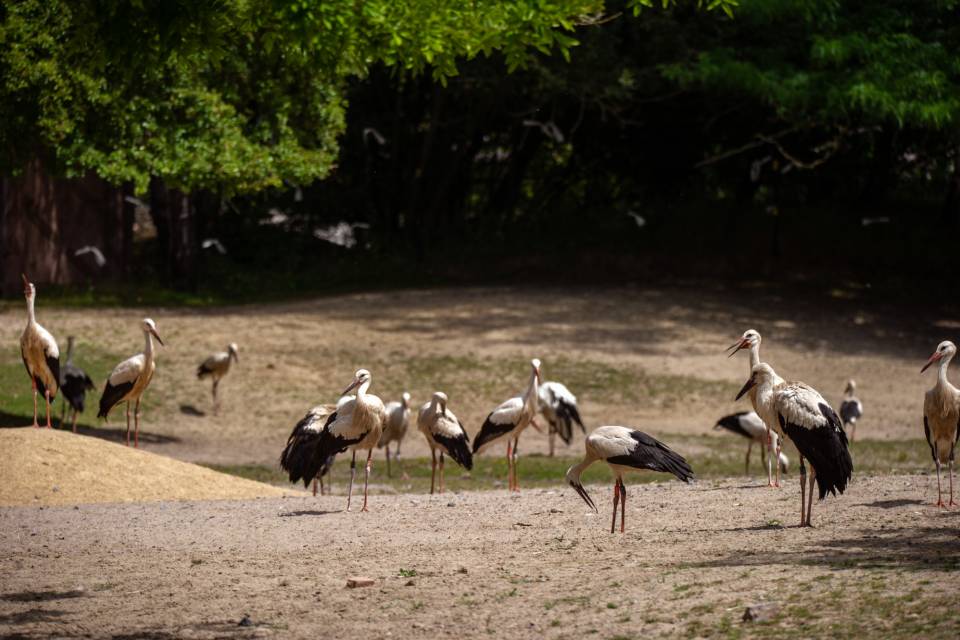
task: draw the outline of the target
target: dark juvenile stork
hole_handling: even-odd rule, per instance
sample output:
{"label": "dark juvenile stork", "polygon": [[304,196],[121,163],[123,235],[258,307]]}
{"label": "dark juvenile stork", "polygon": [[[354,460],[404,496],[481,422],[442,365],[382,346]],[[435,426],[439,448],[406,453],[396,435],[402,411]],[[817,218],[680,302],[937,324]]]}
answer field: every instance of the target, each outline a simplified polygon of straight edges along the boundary
{"label": "dark juvenile stork", "polygon": [[[313,407],[295,426],[281,455],[281,467],[287,470],[292,463],[287,457],[299,449],[290,446],[296,441],[318,435],[322,429],[330,415],[336,411],[336,405],[323,404]],[[319,467],[313,478],[313,495],[316,497],[319,480],[320,495],[325,495],[323,477],[328,475],[336,456],[336,453],[328,455],[326,459],[319,461]],[[305,478],[305,486],[309,482],[309,478]]]}
{"label": "dark juvenile stork", "polygon": [[444,392],[435,392],[430,401],[422,406],[418,414],[418,428],[424,435],[431,449],[432,465],[431,488],[430,494],[434,494],[434,484],[437,468],[437,458],[436,453],[439,448],[439,493],[444,493],[444,453],[452,458],[460,465],[468,470],[472,469],[473,464],[469,438],[461,422],[447,407],[448,398]]}
{"label": "dark juvenile stork", "polygon": [[365,469],[364,503],[361,511],[367,511],[368,484],[373,450],[379,440],[386,417],[385,407],[379,397],[367,393],[372,380],[371,373],[363,368],[356,372],[354,380],[340,395],[345,396],[353,389],[357,389],[356,396],[339,402],[334,412],[329,414],[321,429],[294,428],[280,459],[282,468],[289,473],[289,480],[295,483],[302,480],[305,487],[321,473],[323,467],[332,455],[351,449],[352,453],[350,482],[348,492],[347,512],[350,508],[354,481],[357,449],[364,449],[368,451]]}
{"label": "dark juvenile stork", "polygon": [[567,481],[594,511],[599,511],[581,483],[581,476],[584,470],[599,459],[608,464],[615,476],[611,534],[615,531],[618,502],[621,510],[621,534],[625,528],[625,512],[626,492],[622,477],[626,472],[651,471],[670,473],[687,484],[694,478],[694,473],[684,458],[656,439],[641,431],[621,426],[602,426],[593,431],[585,440],[586,455],[582,462],[569,468],[565,475]]}
{"label": "dark juvenile stork", "polygon": [[[949,382],[947,375],[948,367],[957,350],[952,341],[942,341],[922,369],[921,373],[933,364],[939,362],[938,378],[933,388],[926,392],[924,400],[924,431],[936,467],[938,486],[938,507],[955,506],[953,494],[953,470],[956,446],[960,432],[960,390]],[[949,464],[950,501],[946,506],[942,501],[941,474],[941,464]]]}
{"label": "dark juvenile stork", "polygon": [[98,417],[106,418],[113,407],[122,402],[126,402],[126,445],[129,446],[130,418],[130,401],[135,402],[134,418],[135,422],[134,447],[138,448],[138,438],[141,398],[152,379],[156,367],[153,341],[155,337],[160,345],[165,345],[157,332],[156,322],[146,317],[142,322],[145,344],[143,352],[135,355],[118,364],[110,374],[100,398]]}
{"label": "dark juvenile stork", "polygon": [[850,442],[855,441],[855,433],[857,421],[863,414],[863,404],[855,394],[856,390],[856,384],[854,379],[848,380],[843,399],[840,406],[840,415],[844,428],[850,427]]}
{"label": "dark juvenile stork", "polygon": [[[745,474],[749,476],[749,464],[752,447],[755,442],[759,443],[764,466],[766,466],[765,455],[768,435],[766,427],[758,415],[753,411],[739,412],[722,417],[713,428],[716,429],[724,429],[748,439],[748,446],[745,463]],[[789,461],[786,455],[781,451],[779,455],[779,465],[781,472],[786,473],[788,469]],[[771,435],[774,441],[774,450],[780,450],[779,435],[774,431]]]}
{"label": "dark juvenile stork", "polygon": [[36,321],[34,304],[36,296],[36,287],[22,274],[27,310],[27,324],[21,336],[21,355],[28,374],[31,379],[33,391],[34,412],[33,427],[39,427],[37,416],[37,393],[43,395],[46,401],[47,428],[51,428],[51,402],[57,395],[60,379],[59,348],[53,336]]}
{"label": "dark juvenile stork", "polygon": [[[852,476],[853,466],[846,436],[839,417],[821,394],[803,382],[784,382],[769,365],[761,362],[752,369],[751,376],[738,394],[737,400],[752,389],[756,389],[757,402],[764,412],[777,416],[777,427],[794,443],[800,455],[801,505],[801,526],[811,526],[811,513],[814,480],[819,488],[819,497],[822,501],[828,492],[834,494],[838,491],[842,494]],[[805,459],[810,462],[809,499],[806,499],[806,476]]]}
{"label": "dark juvenile stork", "polygon": [[61,373],[61,388],[63,395],[63,401],[61,419],[61,428],[64,422],[67,404],[69,404],[73,412],[72,421],[72,430],[75,434],[78,414],[84,411],[86,391],[96,389],[92,379],[80,368],[73,364],[72,359],[74,344],[74,337],[69,335],[66,362]]}
{"label": "dark juvenile stork", "polygon": [[553,458],[555,438],[558,434],[567,446],[571,443],[574,423],[578,425],[583,433],[586,434],[586,430],[579,413],[576,396],[562,383],[551,381],[545,381],[538,388],[539,404],[539,409],[549,424],[549,455]]}
{"label": "dark juvenile stork", "polygon": [[539,430],[534,419],[538,411],[538,386],[540,379],[540,360],[535,358],[531,362],[531,374],[527,389],[523,395],[511,398],[504,402],[487,416],[473,443],[473,454],[479,453],[498,441],[505,438],[507,442],[507,453],[509,490],[520,491],[516,474],[516,451],[520,433],[531,424]]}

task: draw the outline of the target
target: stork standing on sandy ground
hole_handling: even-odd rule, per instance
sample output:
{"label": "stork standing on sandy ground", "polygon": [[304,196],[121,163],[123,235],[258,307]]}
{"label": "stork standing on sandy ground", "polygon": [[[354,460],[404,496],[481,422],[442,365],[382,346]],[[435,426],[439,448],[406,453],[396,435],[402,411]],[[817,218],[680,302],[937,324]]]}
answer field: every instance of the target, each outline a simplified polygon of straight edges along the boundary
{"label": "stork standing on sandy ground", "polygon": [[[960,432],[960,390],[949,382],[947,375],[948,367],[958,348],[952,341],[942,341],[921,370],[921,374],[934,363],[939,362],[938,380],[933,387],[925,393],[924,404],[924,430],[937,471],[938,493],[937,507],[955,506],[953,491],[953,471],[956,445]],[[949,504],[945,505],[942,500],[941,477],[941,466],[948,463],[950,496]]]}
{"label": "stork standing on sandy ground", "polygon": [[379,397],[367,393],[373,378],[368,370],[361,369],[356,372],[353,382],[340,395],[345,396],[356,388],[356,396],[340,402],[334,412],[329,415],[323,427],[319,431],[312,429],[294,429],[281,456],[281,467],[289,473],[290,481],[294,483],[302,479],[305,487],[318,475],[324,462],[332,455],[351,449],[352,453],[350,482],[348,492],[347,512],[351,509],[352,490],[355,478],[356,450],[365,448],[368,452],[365,470],[364,503],[361,511],[368,511],[368,485],[373,449],[379,440],[386,417],[385,407]]}
{"label": "stork standing on sandy ground", "polygon": [[850,425],[850,434],[849,439],[851,443],[855,440],[855,433],[857,421],[863,414],[863,406],[861,401],[856,396],[856,384],[854,379],[848,380],[843,399],[840,406],[840,415],[845,429]]}
{"label": "stork standing on sandy ground", "polygon": [[27,324],[21,336],[21,353],[24,364],[32,382],[34,407],[33,427],[38,428],[37,412],[37,393],[42,394],[46,401],[47,428],[51,428],[51,402],[56,396],[59,386],[60,377],[59,348],[53,336],[35,320],[35,308],[36,288],[22,273],[27,310]]}
{"label": "stork standing on sandy ground", "polygon": [[[775,414],[765,415],[758,407],[755,391],[751,391],[749,397],[755,412],[764,423],[767,433],[767,462],[768,486],[780,487],[780,468],[777,466],[775,482],[773,478],[772,461],[775,459],[779,460],[781,452],[780,448],[781,444],[778,439],[775,447],[772,433],[777,427]],[[744,332],[739,340],[728,348],[731,352],[728,357],[732,357],[736,352],[742,349],[749,349],[749,370],[751,374],[753,369],[760,361],[759,350],[762,340],[760,333],[753,329],[749,329]],[[779,377],[774,383],[783,382]]]}
{"label": "stork standing on sandy ground", "polygon": [[217,395],[218,386],[221,379],[229,372],[231,361],[239,363],[238,356],[238,345],[235,343],[230,343],[225,351],[215,353],[209,356],[198,366],[197,373],[198,379],[203,379],[209,376],[212,380],[212,389],[213,407],[214,415],[217,415],[219,410],[219,403]]}
{"label": "stork standing on sandy ground", "polygon": [[403,392],[400,401],[392,401],[386,404],[385,408],[387,417],[377,448],[385,448],[388,477],[392,477],[390,462],[390,443],[396,441],[395,459],[399,459],[400,445],[409,427],[410,409],[409,405],[411,397],[409,393]]}
{"label": "stork standing on sandy ground", "polygon": [[611,534],[615,531],[618,502],[621,510],[621,534],[625,529],[625,514],[626,492],[622,477],[627,472],[648,470],[669,473],[688,484],[695,476],[686,460],[661,442],[641,431],[621,426],[602,426],[593,431],[585,440],[586,455],[583,461],[569,468],[565,476],[567,481],[592,509],[599,511],[581,483],[581,476],[584,470],[599,459],[606,462],[615,475]]}
{"label": "stork standing on sandy ground", "polygon": [[[755,442],[760,444],[763,463],[766,467],[765,455],[768,433],[765,425],[758,415],[753,411],[740,412],[722,417],[713,428],[716,429],[725,429],[746,438],[748,442],[745,464],[745,474],[749,476],[749,465],[752,446]],[[779,464],[781,471],[785,474],[788,470],[789,461],[786,455],[781,451],[779,455]],[[776,450],[780,450],[779,441],[779,436],[775,431],[770,434],[774,440]]]}
{"label": "stork standing on sandy ground", "polygon": [[538,386],[540,379],[540,360],[536,358],[530,361],[532,369],[527,389],[523,395],[508,399],[488,415],[473,443],[473,453],[478,454],[503,437],[507,439],[508,482],[510,491],[520,491],[516,473],[516,451],[520,434],[527,426],[532,424],[539,430],[534,418],[538,411]]}
{"label": "stork standing on sandy ground", "polygon": [[460,465],[468,470],[472,469],[472,457],[468,435],[459,419],[447,408],[448,398],[444,392],[435,392],[430,401],[422,406],[417,417],[418,428],[424,435],[431,449],[432,464],[431,487],[431,496],[434,492],[434,487],[437,470],[437,451],[439,448],[439,493],[444,493],[444,453],[452,458]]}
{"label": "stork standing on sandy ground", "polygon": [[[319,434],[330,415],[336,411],[337,405],[323,404],[314,407],[297,423],[288,439],[287,444],[281,455],[281,467],[286,469],[288,465],[287,457],[291,449],[291,443],[305,436],[305,432],[311,432]],[[328,474],[336,454],[330,454],[325,460],[321,460],[317,473],[313,478],[313,495],[317,496],[318,479],[320,488],[320,495],[324,495],[323,476]],[[309,478],[305,480],[309,482]]]}
{"label": "stork standing on sandy ground", "polygon": [[92,379],[80,368],[73,364],[72,359],[74,344],[74,336],[68,336],[68,347],[66,360],[61,377],[61,388],[63,396],[62,412],[60,424],[62,428],[68,402],[73,412],[72,421],[72,430],[75,434],[78,414],[84,411],[86,391],[96,389]]}
{"label": "stork standing on sandy ground", "polygon": [[121,402],[126,402],[126,443],[129,447],[130,421],[130,401],[135,402],[134,418],[135,422],[134,447],[138,448],[138,439],[141,397],[151,382],[155,370],[154,337],[162,347],[164,344],[157,331],[156,323],[151,318],[145,318],[142,322],[145,344],[143,352],[126,359],[115,367],[108,378],[100,398],[98,416],[106,419],[112,408]]}
{"label": "stork standing on sandy ground", "polygon": [[[755,388],[760,415],[774,415],[781,436],[786,435],[795,445],[800,455],[801,505],[801,526],[811,526],[811,514],[814,480],[818,484],[820,501],[824,499],[827,493],[843,493],[852,475],[853,467],[846,436],[839,417],[822,395],[804,382],[784,382],[768,363],[760,363],[752,369],[750,378],[737,395],[737,399]],[[804,499],[807,490],[805,460],[809,460],[811,467],[809,486],[809,500]]]}
{"label": "stork standing on sandy ground", "polygon": [[538,392],[539,409],[549,424],[549,456],[554,457],[555,438],[558,434],[567,446],[571,443],[573,432],[573,426],[575,422],[586,435],[585,427],[580,416],[576,396],[562,383],[551,381],[547,381],[539,385]]}

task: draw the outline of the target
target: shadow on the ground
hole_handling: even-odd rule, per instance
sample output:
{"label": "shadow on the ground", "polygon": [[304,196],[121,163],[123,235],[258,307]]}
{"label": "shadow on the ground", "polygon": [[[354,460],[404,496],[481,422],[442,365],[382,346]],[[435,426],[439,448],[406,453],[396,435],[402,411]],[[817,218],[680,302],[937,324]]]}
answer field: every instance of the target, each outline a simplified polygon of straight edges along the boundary
{"label": "shadow on the ground", "polygon": [[311,510],[298,510],[289,512],[279,513],[280,517],[288,517],[311,516],[321,516],[335,513],[339,513],[339,511]]}
{"label": "shadow on the ground", "polygon": [[192,405],[188,405],[184,404],[179,407],[180,412],[185,415],[195,417],[202,417],[206,416],[206,413]]}
{"label": "shadow on the ground", "polygon": [[37,608],[24,611],[0,615],[0,624],[15,625],[23,625],[31,623],[56,621],[56,619],[66,614],[66,611],[56,610],[48,610]]}
{"label": "shadow on the ground", "polygon": [[10,602],[43,602],[63,599],[83,597],[85,592],[78,589],[64,591],[55,591],[51,590],[45,591],[27,591],[4,594],[0,594],[0,600]]}
{"label": "shadow on the ground", "polygon": [[915,505],[922,505],[924,501],[915,499],[897,499],[895,500],[879,500],[869,503],[861,503],[855,506],[860,506],[887,509]]}
{"label": "shadow on the ground", "polygon": [[[125,425],[121,427],[97,426],[78,422],[77,429],[77,434],[94,437],[114,442],[125,442],[126,434],[126,429]],[[16,414],[0,411],[0,428],[12,428],[23,427],[32,425],[32,416]],[[164,444],[181,442],[181,439],[175,436],[165,435],[141,430],[139,434],[139,441],[150,444]],[[54,428],[59,430],[59,421],[54,420]],[[131,424],[131,441],[133,438],[133,428]],[[65,430],[71,430],[68,424]],[[46,428],[44,423],[41,428]]]}

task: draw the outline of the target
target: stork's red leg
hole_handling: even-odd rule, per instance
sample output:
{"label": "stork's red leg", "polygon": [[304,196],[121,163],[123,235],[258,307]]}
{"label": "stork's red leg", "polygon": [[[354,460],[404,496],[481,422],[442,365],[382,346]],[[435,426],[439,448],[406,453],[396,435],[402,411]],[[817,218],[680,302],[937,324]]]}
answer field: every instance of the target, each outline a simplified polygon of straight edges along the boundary
{"label": "stork's red leg", "polygon": [[36,380],[31,374],[31,380],[33,392],[34,410],[34,415],[33,428],[39,428],[38,419],[38,412],[37,389]]}
{"label": "stork's red leg", "polygon": [[130,404],[128,400],[126,403],[126,430],[125,443],[128,448],[130,444],[129,440],[130,424]]}
{"label": "stork's red leg", "polygon": [[431,487],[430,494],[433,495],[435,490],[435,481],[437,464],[436,455],[436,450],[431,448],[432,467],[431,478]]}
{"label": "stork's red leg", "polygon": [[368,450],[368,455],[365,467],[365,475],[364,498],[364,502],[362,507],[361,512],[367,512],[368,510],[367,504],[368,490],[368,482],[371,469],[372,459],[372,448]]}
{"label": "stork's red leg", "polygon": [[[319,482],[320,494],[321,496],[325,495],[325,492],[323,476],[322,473],[319,477]],[[317,480],[315,477],[315,485],[316,487],[316,482]]]}
{"label": "stork's red leg", "polygon": [[615,533],[615,528],[616,520],[619,498],[619,485],[618,481],[615,481],[614,488],[614,494],[613,511],[611,527],[611,534]]}
{"label": "stork's red leg", "polygon": [[442,494],[444,493],[444,455],[441,450],[439,457],[439,493]]}
{"label": "stork's red leg", "polygon": [[816,473],[816,469],[811,463],[811,470],[809,478],[807,503],[806,514],[806,526],[812,527],[811,515],[812,513],[812,505],[814,494],[814,490]]}
{"label": "stork's red leg", "polygon": [[935,440],[934,449],[934,456],[937,474],[938,494],[938,500],[935,506],[941,507],[945,506],[942,500],[941,475],[941,464],[939,454],[939,448],[937,443]]}
{"label": "stork's red leg", "polygon": [[387,465],[388,478],[392,477],[390,461],[390,446],[389,442],[385,445],[386,467]]}
{"label": "stork's red leg", "polygon": [[801,496],[801,518],[800,525],[802,528],[805,524],[806,486],[806,480],[807,474],[803,456],[801,455],[799,464],[800,474]]}
{"label": "stork's red leg", "polygon": [[46,419],[47,423],[46,426],[48,429],[52,428],[51,421],[51,414],[50,393],[49,389],[45,389],[46,411]]}
{"label": "stork's red leg", "polygon": [[517,470],[518,447],[519,441],[518,437],[514,439],[513,448],[513,467],[514,487],[514,491],[519,492],[519,482]]}
{"label": "stork's red leg", "polygon": [[768,475],[768,486],[772,487],[774,486],[771,466],[773,454],[773,446],[772,433],[769,427],[767,427],[767,441],[766,446],[767,452],[766,463]]}
{"label": "stork's red leg", "polygon": [[140,408],[140,398],[138,397],[136,401],[134,414],[135,426],[135,431],[134,448],[138,448],[138,434],[139,430]]}
{"label": "stork's red leg", "polygon": [[78,413],[76,409],[74,409],[73,412],[72,429],[73,433],[76,433],[76,429],[77,423]]}
{"label": "stork's red leg", "polygon": [[749,476],[749,464],[752,447],[753,440],[748,441],[748,448],[746,453],[745,466],[745,475]]}
{"label": "stork's red leg", "polygon": [[316,476],[313,480],[312,487],[312,493],[314,497],[317,495],[318,478]]}
{"label": "stork's red leg", "polygon": [[948,463],[949,475],[950,499],[948,505],[951,506],[956,506],[956,503],[954,502],[953,483],[953,472],[954,460],[952,456]]}
{"label": "stork's red leg", "polygon": [[513,462],[512,453],[512,443],[508,438],[507,447],[508,478],[508,490],[513,491],[513,483],[512,460]]}
{"label": "stork's red leg", "polygon": [[355,476],[356,450],[354,450],[352,455],[351,464],[351,472],[349,485],[348,490],[348,496],[347,511],[350,511],[352,495],[352,490],[354,482]]}
{"label": "stork's red leg", "polygon": [[626,494],[625,486],[621,477],[618,481],[620,486],[621,504],[621,533],[624,533],[625,529],[625,516]]}
{"label": "stork's red leg", "polygon": [[776,447],[775,448],[775,456],[771,462],[771,464],[775,467],[776,471],[775,487],[780,487],[781,467],[779,463],[782,446],[782,438],[778,438]]}

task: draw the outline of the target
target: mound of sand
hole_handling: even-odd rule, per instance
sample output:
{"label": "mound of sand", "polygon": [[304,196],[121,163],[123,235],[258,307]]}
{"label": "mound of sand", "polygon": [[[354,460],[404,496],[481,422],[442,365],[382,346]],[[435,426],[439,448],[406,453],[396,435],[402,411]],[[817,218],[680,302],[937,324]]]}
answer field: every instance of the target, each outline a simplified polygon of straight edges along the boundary
{"label": "mound of sand", "polygon": [[31,505],[55,505],[118,502],[235,499],[279,496],[292,493],[269,485],[221,473],[202,467],[96,438],[78,435],[66,431],[26,428],[0,429],[0,506]]}

